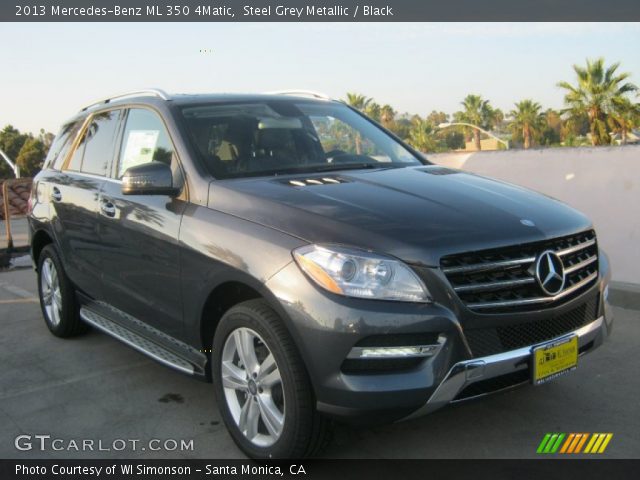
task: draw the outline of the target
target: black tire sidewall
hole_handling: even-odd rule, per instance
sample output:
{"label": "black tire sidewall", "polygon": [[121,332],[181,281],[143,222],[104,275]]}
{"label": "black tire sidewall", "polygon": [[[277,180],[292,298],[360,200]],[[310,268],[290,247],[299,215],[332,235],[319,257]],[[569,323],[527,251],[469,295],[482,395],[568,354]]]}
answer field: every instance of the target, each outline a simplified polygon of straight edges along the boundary
{"label": "black tire sidewall", "polygon": [[[212,374],[217,403],[224,421],[232,437],[236,443],[249,457],[262,459],[277,458],[287,458],[295,455],[300,446],[295,444],[297,436],[296,431],[299,426],[300,416],[305,414],[305,410],[301,409],[300,388],[296,388],[294,375],[290,367],[290,362],[299,360],[290,358],[280,346],[278,335],[264,319],[257,313],[240,305],[233,308],[223,316],[216,331],[213,344],[212,361]],[[224,345],[231,332],[241,327],[249,328],[258,333],[274,356],[281,375],[285,402],[285,424],[280,438],[270,447],[259,447],[251,443],[242,433],[236,424],[228,408],[221,379],[221,358]],[[303,391],[304,396],[309,393]]]}

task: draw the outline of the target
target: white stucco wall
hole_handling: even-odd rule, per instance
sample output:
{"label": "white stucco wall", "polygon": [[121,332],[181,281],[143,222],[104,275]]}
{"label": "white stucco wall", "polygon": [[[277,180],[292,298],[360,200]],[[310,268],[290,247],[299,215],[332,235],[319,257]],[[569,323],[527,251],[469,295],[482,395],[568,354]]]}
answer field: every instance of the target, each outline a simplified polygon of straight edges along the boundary
{"label": "white stucco wall", "polygon": [[466,153],[429,154],[427,158],[438,164],[470,171],[516,184],[547,194],[567,203],[589,215],[593,221],[597,231],[599,242],[611,259],[614,281],[640,284],[640,146],[624,146],[626,147],[564,148]]}

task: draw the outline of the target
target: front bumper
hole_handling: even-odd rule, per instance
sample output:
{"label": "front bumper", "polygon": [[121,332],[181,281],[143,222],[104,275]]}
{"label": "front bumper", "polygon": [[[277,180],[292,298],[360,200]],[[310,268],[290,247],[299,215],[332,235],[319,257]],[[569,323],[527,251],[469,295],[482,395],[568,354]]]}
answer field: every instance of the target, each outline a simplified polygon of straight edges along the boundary
{"label": "front bumper", "polygon": [[[319,411],[345,421],[361,423],[386,423],[425,414],[453,402],[496,391],[529,381],[531,347],[573,334],[579,336],[579,352],[582,356],[602,344],[612,328],[611,310],[603,295],[609,276],[607,266],[603,263],[599,280],[581,295],[551,311],[518,314],[512,319],[505,315],[503,322],[523,322],[565,313],[584,302],[587,297],[597,294],[599,306],[593,320],[555,337],[489,356],[475,357],[469,347],[461,320],[464,314],[442,294],[431,304],[413,304],[365,300],[342,297],[322,291],[308,280],[292,262],[267,281],[267,287],[275,296],[278,309],[297,345],[313,385]],[[445,339],[440,349],[417,367],[409,370],[383,374],[355,374],[344,371],[343,362],[355,346],[370,336],[399,335],[418,335],[432,332]]]}
{"label": "front bumper", "polygon": [[[532,345],[515,350],[480,358],[473,359],[456,363],[451,369],[435,391],[424,405],[404,419],[409,419],[424,415],[440,408],[458,399],[461,392],[471,385],[521,372],[527,373],[521,378],[527,378],[522,383],[526,383],[531,375],[527,375],[530,369]],[[593,322],[565,335],[560,336],[555,340],[578,335],[579,355],[584,355],[600,345],[606,336],[606,325],[603,315]],[[467,398],[474,398],[479,395],[474,395]],[[518,382],[509,386],[516,386]]]}

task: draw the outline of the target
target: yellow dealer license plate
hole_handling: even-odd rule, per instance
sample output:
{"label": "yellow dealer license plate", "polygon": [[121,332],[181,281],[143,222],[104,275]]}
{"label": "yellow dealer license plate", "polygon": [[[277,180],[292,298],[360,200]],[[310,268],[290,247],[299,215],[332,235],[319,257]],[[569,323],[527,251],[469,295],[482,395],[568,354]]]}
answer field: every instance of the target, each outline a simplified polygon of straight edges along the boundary
{"label": "yellow dealer license plate", "polygon": [[533,381],[534,385],[539,385],[555,378],[576,368],[578,357],[578,336],[571,337],[541,345],[532,349],[533,359]]}

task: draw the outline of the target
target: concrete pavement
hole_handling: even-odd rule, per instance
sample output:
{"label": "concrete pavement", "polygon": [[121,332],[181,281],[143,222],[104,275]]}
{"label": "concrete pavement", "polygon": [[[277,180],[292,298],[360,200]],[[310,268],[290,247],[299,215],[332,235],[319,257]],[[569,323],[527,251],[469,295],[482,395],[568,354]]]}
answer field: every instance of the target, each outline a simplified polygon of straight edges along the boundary
{"label": "concrete pavement", "polygon": [[[0,273],[0,458],[243,458],[221,422],[210,384],[202,383],[157,364],[108,336],[94,331],[73,340],[61,340],[50,335],[43,322],[36,298],[35,273],[25,268]],[[536,457],[535,449],[546,432],[612,432],[614,436],[602,458],[640,458],[640,417],[637,406],[640,395],[640,381],[637,371],[640,335],[640,312],[615,307],[616,323],[612,337],[602,348],[581,359],[576,371],[542,387],[529,387],[448,408],[422,418],[403,423],[368,429],[337,427],[334,441],[325,453],[325,457],[382,458],[517,458]],[[62,440],[56,444],[63,451],[17,450],[13,441],[20,434],[31,435],[32,447],[40,447],[33,435],[43,434]],[[193,442],[193,450],[151,451],[148,442],[153,439]],[[94,440],[94,451],[67,450],[71,440],[80,443],[84,440]],[[115,440],[125,440],[129,446],[122,451],[114,450],[122,445]],[[139,440],[135,451],[128,440]],[[104,451],[96,451],[100,440]]]}

